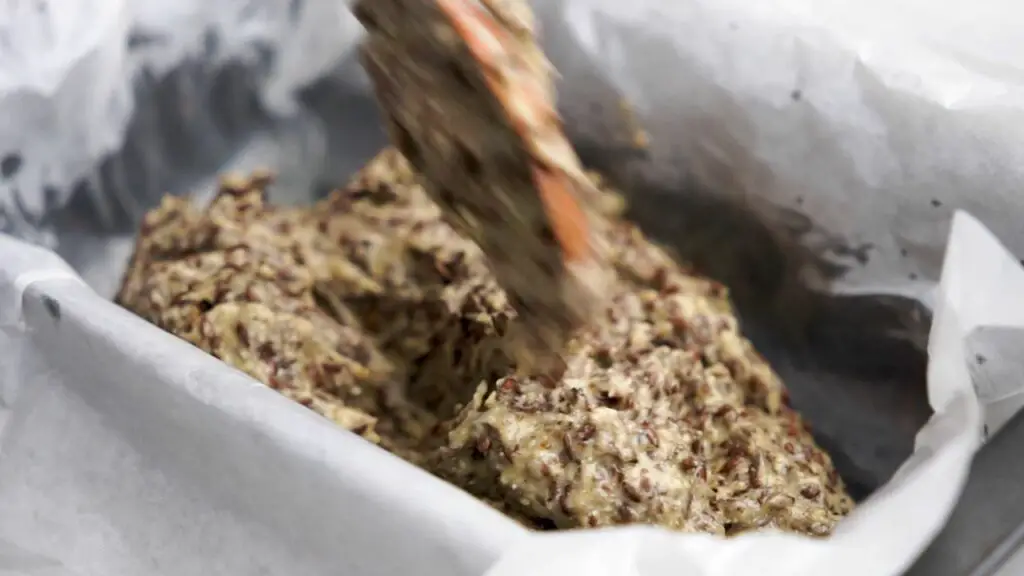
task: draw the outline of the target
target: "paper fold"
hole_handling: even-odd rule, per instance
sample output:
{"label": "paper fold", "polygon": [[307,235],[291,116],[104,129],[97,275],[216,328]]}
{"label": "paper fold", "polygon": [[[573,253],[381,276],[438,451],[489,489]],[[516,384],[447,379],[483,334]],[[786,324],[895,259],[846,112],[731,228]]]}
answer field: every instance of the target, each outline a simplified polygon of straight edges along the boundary
{"label": "paper fold", "polygon": [[29,362],[30,353],[26,349],[26,327],[22,319],[23,298],[27,289],[34,284],[41,282],[55,281],[76,283],[85,287],[79,276],[60,258],[48,250],[23,243],[0,233],[0,252],[3,264],[0,268],[0,351],[0,406],[0,438],[7,418],[5,414],[14,403],[24,375],[28,370],[39,367]]}

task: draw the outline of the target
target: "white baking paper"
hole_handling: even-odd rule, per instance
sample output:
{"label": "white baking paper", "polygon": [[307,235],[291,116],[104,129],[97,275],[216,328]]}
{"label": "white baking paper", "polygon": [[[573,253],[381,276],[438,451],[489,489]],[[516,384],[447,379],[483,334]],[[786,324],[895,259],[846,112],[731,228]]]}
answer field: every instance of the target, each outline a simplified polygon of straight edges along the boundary
{"label": "white baking paper", "polygon": [[[295,109],[295,91],[324,76],[352,47],[361,33],[360,26],[343,2],[310,0],[220,0],[212,2],[202,0],[166,1],[128,0],[136,33],[154,38],[136,53],[133,62],[136,66],[145,66],[160,77],[190,58],[210,58],[218,62],[258,59],[260,47],[271,47],[277,51],[269,73],[260,87],[263,102],[277,112],[282,114]],[[211,35],[218,38],[215,54],[211,54],[208,45]]]}
{"label": "white baking paper", "polygon": [[[626,130],[618,101],[628,99],[652,139],[648,160],[624,160],[616,175],[681,193],[721,198],[751,211],[765,226],[797,243],[818,259],[801,277],[810,285],[834,293],[901,294],[933,304],[936,318],[930,340],[929,397],[936,414],[918,436],[918,449],[893,480],[856,511],[827,542],[763,533],[726,541],[644,528],[534,536],[474,499],[333,426],[224,365],[131,316],[84,287],[54,255],[2,237],[0,243],[0,573],[75,576],[215,574],[431,574],[459,576],[582,573],[600,575],[891,574],[907,564],[938,530],[954,503],[986,425],[990,434],[1020,407],[1020,390],[998,372],[999,344],[969,339],[987,327],[1019,326],[1020,271],[1012,257],[970,216],[957,216],[948,252],[945,248],[955,210],[965,209],[998,234],[1013,252],[1024,253],[1019,185],[1024,175],[1023,22],[1009,1],[982,0],[937,6],[916,0],[761,0],[630,0],[538,0],[545,47],[563,75],[560,106],[578,139],[615,147]],[[57,27],[59,42],[26,40],[29,10],[42,2],[18,0],[20,20],[0,17],[0,49],[16,38],[19,52],[1,51],[0,89],[0,139],[33,152],[14,176],[0,181],[0,207],[38,198],[51,178],[65,185],[120,144],[131,107],[125,74],[158,73],[217,54],[227,58],[259,58],[261,45],[275,45],[279,56],[258,88],[265,103],[283,116],[294,112],[294,89],[334,67],[349,73],[356,38],[350,16],[325,2],[78,2],[68,15],[98,26]],[[976,392],[968,364],[984,343],[993,354]],[[219,53],[207,46],[211,28],[228,48]],[[28,47],[51,59],[38,71]],[[361,76],[340,79],[365,90]],[[2,75],[15,69],[32,72],[27,77]],[[943,288],[935,291],[944,258]]]}
{"label": "white baking paper", "polygon": [[952,213],[959,208],[977,216],[1017,254],[1024,254],[1024,229],[1019,226],[1024,200],[1018,189],[1024,175],[1024,75],[1024,13],[1013,0],[953,0],[940,6],[920,0],[772,0],[753,2],[741,0],[550,0],[534,3],[543,20],[545,48],[565,80],[558,86],[569,125],[607,143],[618,97],[629,101],[651,138],[650,161],[632,163],[633,172],[678,188],[688,180],[696,180],[713,195],[747,207],[821,257],[847,269],[840,277],[817,278],[835,292],[904,294],[924,299],[938,277]]}
{"label": "white baking paper", "polygon": [[69,183],[87,171],[96,160],[119,144],[131,110],[130,75],[125,43],[130,19],[126,0],[76,0],[72,2],[55,2],[47,0],[6,0],[0,9],[0,187],[0,229],[14,230],[37,241],[48,240],[24,215],[39,215],[48,201],[44,189]]}
{"label": "white baking paper", "polygon": [[[0,5],[0,229],[51,247],[55,244],[53,225],[46,218],[68,202],[82,180],[88,180],[101,211],[114,212],[135,208],[130,198],[102,198],[102,177],[97,173],[100,164],[124,144],[135,108],[134,94],[136,86],[166,79],[171,72],[184,67],[201,68],[209,74],[230,64],[258,71],[249,80],[264,113],[279,119],[297,114],[296,91],[329,74],[354,47],[362,30],[343,2],[311,0],[67,0],[4,0]],[[211,86],[185,84],[162,86],[164,90],[178,91],[177,110],[161,110],[177,117],[177,124],[216,141],[225,137],[209,118]],[[166,164],[149,157],[164,150],[143,150],[144,162]],[[171,164],[163,169],[189,171]],[[148,118],[149,123],[160,123],[162,118]],[[241,115],[248,103],[240,100]]]}

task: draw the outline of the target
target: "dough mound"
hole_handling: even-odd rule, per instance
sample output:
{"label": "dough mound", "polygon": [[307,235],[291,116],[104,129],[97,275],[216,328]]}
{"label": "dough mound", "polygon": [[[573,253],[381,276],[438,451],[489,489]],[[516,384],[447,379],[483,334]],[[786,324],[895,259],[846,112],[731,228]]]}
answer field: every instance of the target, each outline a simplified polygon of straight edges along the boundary
{"label": "dough mound", "polygon": [[573,336],[563,354],[567,369],[558,375],[518,375],[507,351],[518,320],[479,249],[447,224],[402,155],[389,148],[372,160],[349,184],[310,208],[276,207],[266,203],[269,174],[224,178],[218,195],[205,210],[185,199],[170,197],[147,215],[116,302],[152,323],[188,341],[353,432],[446,479],[532,527],[546,530],[646,522],[680,530],[728,534],[768,527],[825,537],[853,505],[827,454],[816,445],[803,421],[788,405],[784,385],[741,333],[723,286],[688,272],[621,216],[623,199],[591,173],[598,197],[589,199],[596,230],[616,270],[607,308]]}

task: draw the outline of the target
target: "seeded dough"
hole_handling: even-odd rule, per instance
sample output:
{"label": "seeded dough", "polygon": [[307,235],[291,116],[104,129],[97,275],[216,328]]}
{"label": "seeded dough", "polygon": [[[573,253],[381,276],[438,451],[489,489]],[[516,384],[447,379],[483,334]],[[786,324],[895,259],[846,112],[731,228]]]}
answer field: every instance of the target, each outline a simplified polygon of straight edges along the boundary
{"label": "seeded dough", "polygon": [[339,424],[450,481],[533,528],[569,528],[645,522],[680,530],[728,534],[768,526],[816,536],[826,535],[853,505],[827,454],[817,447],[799,416],[788,406],[785,387],[740,333],[723,286],[687,272],[620,216],[622,199],[594,176],[593,220],[616,268],[607,309],[571,338],[563,354],[567,368],[562,378],[517,376],[506,352],[508,328],[518,322],[479,249],[448,226],[401,155],[390,148],[371,161],[347,186],[309,208],[273,207],[264,201],[269,176],[227,177],[210,206],[202,210],[184,199],[169,197],[146,217],[117,301],[152,323],[183,338]]}

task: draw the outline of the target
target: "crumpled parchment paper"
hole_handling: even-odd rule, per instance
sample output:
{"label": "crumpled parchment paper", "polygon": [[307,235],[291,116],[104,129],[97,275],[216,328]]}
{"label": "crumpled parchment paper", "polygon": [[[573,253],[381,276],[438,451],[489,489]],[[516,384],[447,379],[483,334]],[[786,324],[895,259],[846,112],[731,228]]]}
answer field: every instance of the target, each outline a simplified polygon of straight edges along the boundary
{"label": "crumpled parchment paper", "polygon": [[[272,146],[255,156],[283,165],[296,190],[315,180],[309,173],[360,164],[381,142],[353,55],[359,31],[342,3],[242,1],[119,2],[8,0],[12,10],[0,11],[0,147],[0,229],[54,248],[75,270],[52,254],[5,238],[0,247],[0,573],[73,575],[219,573],[484,574],[541,574],[592,567],[592,574],[889,574],[907,565],[936,532],[955,502],[975,449],[1024,403],[1018,378],[999,362],[1019,349],[1021,267],[985,228],[992,229],[1012,252],[1024,253],[1019,184],[1024,168],[1021,20],[1008,0],[931,5],[918,1],[769,0],[755,4],[738,0],[549,0],[536,2],[546,49],[561,73],[561,108],[582,156],[623,184],[647,229],[732,287],[749,332],[791,385],[798,408],[807,413],[850,482],[872,494],[827,542],[766,533],[724,541],[641,528],[532,536],[469,497],[341,431],[225,366],[106,303],[75,275],[106,296],[120,274],[136,220],[164,189],[190,190],[197,182],[164,177],[182,170],[209,175],[239,153],[246,119],[269,119],[269,142],[279,142],[281,121],[314,146]],[[786,331],[816,342],[801,357],[777,342]],[[650,134],[650,150],[637,152],[630,143],[637,124]],[[825,352],[838,363],[808,367]],[[754,319],[763,308],[775,313],[765,325]],[[903,361],[877,360],[896,347]],[[851,379],[832,378],[838,371],[861,370]],[[221,73],[234,65],[246,71],[225,79]]]}

